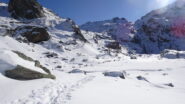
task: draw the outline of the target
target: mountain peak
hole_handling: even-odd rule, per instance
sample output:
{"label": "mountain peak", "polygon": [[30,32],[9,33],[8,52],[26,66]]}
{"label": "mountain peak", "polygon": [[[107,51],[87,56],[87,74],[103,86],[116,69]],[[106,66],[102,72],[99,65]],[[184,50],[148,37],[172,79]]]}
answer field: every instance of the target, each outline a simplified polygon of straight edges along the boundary
{"label": "mountain peak", "polygon": [[185,3],[185,0],[179,0],[175,1],[178,2]]}
{"label": "mountain peak", "polygon": [[175,7],[180,8],[181,8],[185,7],[185,0],[177,0],[175,3]]}

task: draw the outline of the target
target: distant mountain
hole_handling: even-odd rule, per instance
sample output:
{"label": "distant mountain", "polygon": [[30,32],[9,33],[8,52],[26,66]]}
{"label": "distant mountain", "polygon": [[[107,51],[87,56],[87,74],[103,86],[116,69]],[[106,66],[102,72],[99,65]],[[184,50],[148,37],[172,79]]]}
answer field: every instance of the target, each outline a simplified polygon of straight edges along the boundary
{"label": "distant mountain", "polygon": [[183,0],[178,0],[172,4],[168,5],[168,6],[157,10],[153,10],[153,11],[144,16],[140,19],[136,21],[135,26],[137,33],[134,39],[135,43],[140,44],[143,50],[143,53],[158,53],[163,50],[166,49],[185,50],[185,6],[185,1]]}
{"label": "distant mountain", "polygon": [[80,26],[81,29],[89,31],[101,33],[106,34],[110,36],[120,42],[126,42],[131,41],[131,40],[134,35],[135,31],[133,25],[134,24],[128,21],[124,18],[120,18],[116,17],[111,20],[100,21],[94,22],[89,22]]}

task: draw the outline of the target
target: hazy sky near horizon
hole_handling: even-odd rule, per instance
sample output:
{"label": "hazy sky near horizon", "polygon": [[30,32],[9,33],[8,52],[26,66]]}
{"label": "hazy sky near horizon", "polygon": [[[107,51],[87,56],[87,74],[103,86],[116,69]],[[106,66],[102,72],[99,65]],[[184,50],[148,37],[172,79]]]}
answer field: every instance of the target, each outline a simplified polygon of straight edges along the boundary
{"label": "hazy sky near horizon", "polygon": [[[145,15],[147,13],[154,9],[160,8],[176,0],[38,0],[42,5],[50,9],[55,12],[62,17],[68,17],[74,20],[79,24],[82,24],[89,21],[94,21],[110,19],[114,17],[123,17],[129,20],[129,21],[133,21],[133,22],[138,19]],[[0,1],[7,2],[10,0],[0,0]]]}

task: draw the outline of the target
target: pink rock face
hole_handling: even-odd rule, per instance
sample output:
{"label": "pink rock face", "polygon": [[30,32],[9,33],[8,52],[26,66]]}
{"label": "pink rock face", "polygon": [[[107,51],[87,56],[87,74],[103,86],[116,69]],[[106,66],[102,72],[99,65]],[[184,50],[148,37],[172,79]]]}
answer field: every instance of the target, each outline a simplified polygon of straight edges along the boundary
{"label": "pink rock face", "polygon": [[171,29],[172,33],[177,37],[185,37],[185,18],[180,17],[175,19],[174,19],[172,23],[173,23],[173,25]]}

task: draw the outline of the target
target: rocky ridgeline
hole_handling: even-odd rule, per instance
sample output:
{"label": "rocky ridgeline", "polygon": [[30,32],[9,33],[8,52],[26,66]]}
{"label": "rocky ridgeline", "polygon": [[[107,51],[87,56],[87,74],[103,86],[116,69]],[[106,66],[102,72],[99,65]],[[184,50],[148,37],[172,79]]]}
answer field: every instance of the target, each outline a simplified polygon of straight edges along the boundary
{"label": "rocky ridgeline", "polygon": [[184,16],[185,6],[185,1],[181,0],[177,0],[176,2],[163,8],[156,10],[153,11],[144,16],[140,19],[136,21],[135,26],[137,32],[134,39],[135,43],[140,44],[143,50],[141,51],[144,53],[158,53],[166,49],[185,50],[185,28],[184,30],[185,23],[185,19],[184,21],[185,15]]}
{"label": "rocky ridgeline", "polygon": [[120,18],[116,17],[111,20],[100,21],[94,22],[87,22],[87,23],[80,26],[82,30],[83,29],[89,31],[101,33],[106,34],[110,36],[117,41],[122,42],[127,42],[131,41],[135,33],[135,31],[133,23],[128,21],[124,18]]}

